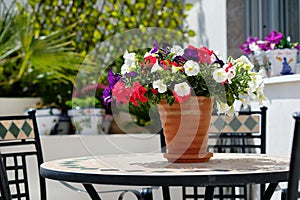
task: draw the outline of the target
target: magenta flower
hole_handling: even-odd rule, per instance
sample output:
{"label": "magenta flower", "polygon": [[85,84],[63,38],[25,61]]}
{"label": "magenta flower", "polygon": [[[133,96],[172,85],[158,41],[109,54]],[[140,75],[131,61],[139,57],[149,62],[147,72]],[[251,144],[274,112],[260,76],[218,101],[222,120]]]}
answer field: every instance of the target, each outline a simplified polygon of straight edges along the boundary
{"label": "magenta flower", "polygon": [[263,42],[258,42],[257,44],[262,51],[266,51],[266,50],[270,49],[269,44],[267,42],[261,41]]}
{"label": "magenta flower", "polygon": [[264,39],[272,44],[276,44],[276,45],[280,43],[283,38],[283,34],[279,32],[277,32],[273,30],[274,31],[271,31],[269,35],[265,36]]}
{"label": "magenta flower", "polygon": [[243,51],[243,53],[250,55],[248,54],[252,54],[252,50],[250,48],[250,44],[255,43],[257,43],[259,41],[258,37],[254,37],[254,38],[250,36],[248,36],[248,37],[244,44],[240,45],[239,44],[239,48]]}

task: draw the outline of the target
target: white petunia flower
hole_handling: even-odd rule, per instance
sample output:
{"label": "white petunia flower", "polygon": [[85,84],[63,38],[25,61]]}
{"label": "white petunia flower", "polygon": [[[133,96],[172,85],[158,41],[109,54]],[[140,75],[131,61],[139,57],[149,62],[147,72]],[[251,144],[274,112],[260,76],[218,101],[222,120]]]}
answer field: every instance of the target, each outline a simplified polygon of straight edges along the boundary
{"label": "white petunia flower", "polygon": [[[264,86],[263,80],[262,77],[254,72],[252,73],[254,74],[249,74],[253,76],[251,76],[251,80],[248,83],[249,88],[249,92],[254,92],[258,89],[256,88],[263,88]],[[254,75],[256,74],[256,76]]]}
{"label": "white petunia flower", "polygon": [[130,72],[134,70],[135,68],[136,70],[135,59],[135,53],[128,53],[128,51],[126,51],[123,56],[124,60],[124,63],[121,67],[121,74],[129,73]]}
{"label": "white petunia flower", "polygon": [[125,58],[125,63],[130,63],[135,62],[135,55],[137,54],[133,53],[128,53],[127,49],[123,56],[124,60]]}
{"label": "white petunia flower", "polygon": [[213,77],[216,82],[221,83],[227,80],[228,78],[228,76],[224,68],[222,68],[215,70],[213,73]]}
{"label": "white petunia flower", "polygon": [[180,97],[186,96],[190,94],[191,88],[186,82],[182,82],[184,83],[175,84],[174,89],[174,90],[178,96],[182,96]]}
{"label": "white petunia flower", "polygon": [[219,113],[223,113],[229,116],[234,116],[236,113],[235,109],[233,105],[231,106],[230,107],[227,103],[217,102],[218,113],[221,114]]}
{"label": "white petunia flower", "polygon": [[227,104],[228,103],[217,102],[217,107],[218,113],[227,113],[230,108]]}
{"label": "white petunia flower", "polygon": [[150,50],[148,53],[147,51],[144,55],[144,59],[145,58],[149,56],[157,57],[155,56],[157,55],[153,53],[152,54]]}
{"label": "white petunia flower", "polygon": [[229,116],[234,116],[236,114],[235,107],[233,105],[229,107],[229,109],[226,114]]}
{"label": "white petunia flower", "polygon": [[239,98],[239,100],[242,104],[243,109],[248,109],[248,108],[250,104],[250,99],[248,95],[247,97]]}
{"label": "white petunia flower", "polygon": [[240,56],[238,59],[234,60],[237,62],[234,64],[239,64],[239,65],[241,64],[243,68],[247,70],[248,71],[252,71],[252,70],[254,67],[253,63],[245,56],[244,55]]}
{"label": "white petunia flower", "polygon": [[200,68],[197,62],[190,60],[188,60],[184,65],[185,73],[189,76],[195,76],[199,73],[200,69]]}
{"label": "white petunia flower", "polygon": [[235,68],[235,66],[230,64],[228,64],[224,65],[225,72],[226,71],[227,71],[228,83],[231,84],[232,82],[231,80],[235,77],[236,73]]}
{"label": "white petunia flower", "polygon": [[153,82],[153,87],[154,89],[158,89],[159,94],[160,93],[163,93],[167,91],[167,87],[166,84],[164,84],[162,80],[157,80]]}
{"label": "white petunia flower", "polygon": [[170,52],[175,54],[177,56],[182,56],[184,53],[184,49],[182,49],[182,47],[178,45],[174,45],[171,49]]}
{"label": "white petunia flower", "polygon": [[245,56],[243,55],[236,59],[237,62],[241,62],[249,64],[247,63],[251,63],[250,60]]}
{"label": "white petunia flower", "polygon": [[145,58],[152,55],[150,52],[146,52],[144,55],[144,59]]}
{"label": "white petunia flower", "polygon": [[121,67],[121,74],[125,74],[135,70],[136,68],[136,67],[135,63],[131,63],[131,65],[126,63],[124,63]]}
{"label": "white petunia flower", "polygon": [[249,49],[255,53],[259,53],[261,50],[259,46],[254,42],[250,43],[252,44],[249,44]]}
{"label": "white petunia flower", "polygon": [[268,102],[268,98],[266,97],[262,91],[261,92],[257,92],[257,94],[255,95],[253,95],[252,99],[257,102],[259,102],[259,105],[264,105],[264,102]]}
{"label": "white petunia flower", "polygon": [[158,61],[156,61],[156,62],[152,67],[150,72],[153,73],[160,70],[164,70],[163,69],[158,63]]}

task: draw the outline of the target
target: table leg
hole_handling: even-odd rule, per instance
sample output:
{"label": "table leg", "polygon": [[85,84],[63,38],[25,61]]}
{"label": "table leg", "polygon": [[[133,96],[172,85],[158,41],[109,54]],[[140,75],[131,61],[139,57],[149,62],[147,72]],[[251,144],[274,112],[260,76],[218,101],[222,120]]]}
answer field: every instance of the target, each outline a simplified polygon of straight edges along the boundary
{"label": "table leg", "polygon": [[212,200],[214,195],[214,186],[206,186],[205,191],[205,195],[204,199],[207,200]]}
{"label": "table leg", "polygon": [[278,184],[279,183],[270,183],[265,191],[262,199],[265,200],[270,200]]}
{"label": "table leg", "polygon": [[83,184],[83,185],[87,192],[90,196],[92,200],[101,200],[101,199],[98,194],[94,187],[93,188],[92,184]]}

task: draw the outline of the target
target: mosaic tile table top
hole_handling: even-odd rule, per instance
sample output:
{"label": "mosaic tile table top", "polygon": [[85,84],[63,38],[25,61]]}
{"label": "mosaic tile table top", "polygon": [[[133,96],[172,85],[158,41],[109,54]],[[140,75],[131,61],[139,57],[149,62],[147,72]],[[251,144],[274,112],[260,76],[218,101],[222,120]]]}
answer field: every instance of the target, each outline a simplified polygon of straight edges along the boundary
{"label": "mosaic tile table top", "polygon": [[175,176],[189,175],[198,176],[207,175],[250,174],[275,173],[280,172],[287,172],[289,168],[289,158],[285,157],[274,157],[265,155],[249,154],[238,154],[216,153],[209,162],[201,163],[182,164],[180,163],[170,163],[165,159],[161,153],[148,153],[144,154],[134,154],[112,155],[89,157],[69,158],[71,159],[55,160],[42,164],[42,168],[51,171],[72,173],[104,175],[155,176]]}

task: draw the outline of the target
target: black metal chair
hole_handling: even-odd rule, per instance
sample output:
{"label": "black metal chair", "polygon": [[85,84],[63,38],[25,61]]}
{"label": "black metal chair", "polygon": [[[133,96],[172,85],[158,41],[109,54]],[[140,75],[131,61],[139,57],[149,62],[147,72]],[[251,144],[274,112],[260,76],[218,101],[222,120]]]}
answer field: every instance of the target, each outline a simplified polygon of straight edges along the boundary
{"label": "black metal chair", "polygon": [[[0,187],[1,195],[0,199],[6,200],[17,199],[30,199],[30,195],[28,177],[28,158],[33,156],[36,157],[37,164],[37,168],[39,171],[39,167],[43,162],[42,152],[35,114],[35,110],[28,112],[28,115],[10,116],[0,116],[0,172],[1,176]],[[46,183],[44,178],[39,175],[40,195],[40,200],[46,200]]]}
{"label": "black metal chair", "polygon": [[298,188],[299,184],[300,168],[300,112],[297,112],[293,114],[294,120],[295,118],[295,123],[293,139],[291,155],[290,161],[290,165],[288,181],[288,185],[287,189],[283,189],[282,191],[282,195],[281,196],[282,200],[295,200],[299,198],[300,198],[300,194]]}
{"label": "black metal chair", "polygon": [[[3,162],[0,162],[0,172],[1,176],[0,181],[0,199],[3,200],[1,199],[7,200],[11,200],[11,196],[10,194],[8,182],[5,166],[4,167]],[[0,159],[3,159],[1,155],[0,153]]]}
{"label": "black metal chair", "polygon": [[[260,111],[240,111],[239,115],[231,117],[232,116],[225,116],[213,115],[210,132],[209,136],[210,140],[217,140],[216,145],[209,145],[209,149],[215,152],[240,153],[266,153],[266,114],[267,108],[263,106]],[[214,199],[248,199],[248,185],[240,185],[238,186],[233,186],[229,187],[225,186],[211,187],[206,188],[198,186],[188,186],[182,187],[183,200],[196,200],[204,198],[207,191],[211,190],[210,192],[214,191]],[[163,194],[169,200],[169,188],[167,187],[162,188]],[[161,146],[165,152],[165,144],[163,132],[161,132]],[[260,189],[261,196],[265,189],[265,186],[261,184]]]}

